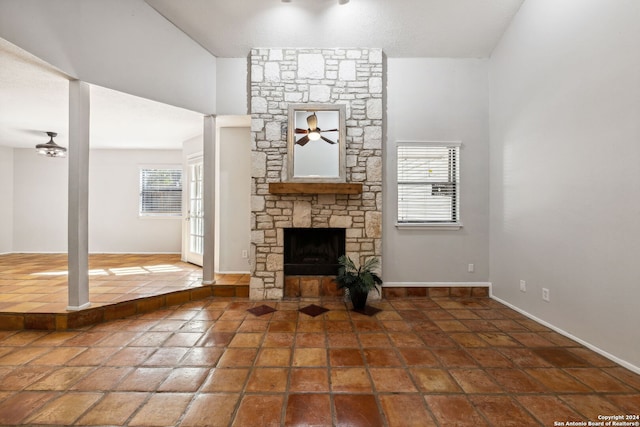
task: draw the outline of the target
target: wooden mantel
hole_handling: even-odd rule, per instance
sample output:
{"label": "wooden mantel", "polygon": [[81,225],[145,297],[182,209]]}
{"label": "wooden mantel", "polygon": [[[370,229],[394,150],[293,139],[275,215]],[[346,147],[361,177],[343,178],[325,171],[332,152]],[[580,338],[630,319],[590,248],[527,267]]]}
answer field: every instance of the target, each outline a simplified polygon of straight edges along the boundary
{"label": "wooden mantel", "polygon": [[319,183],[297,182],[281,182],[277,183],[269,183],[269,193],[274,194],[358,194],[362,193],[363,184],[359,183]]}

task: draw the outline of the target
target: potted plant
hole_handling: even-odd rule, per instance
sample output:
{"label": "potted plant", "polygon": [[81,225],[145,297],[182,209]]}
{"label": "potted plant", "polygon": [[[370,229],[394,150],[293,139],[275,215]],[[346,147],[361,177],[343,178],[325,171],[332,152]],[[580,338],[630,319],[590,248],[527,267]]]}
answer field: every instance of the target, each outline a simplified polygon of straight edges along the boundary
{"label": "potted plant", "polygon": [[377,286],[383,283],[381,279],[374,270],[379,266],[379,258],[369,258],[361,267],[356,267],[355,263],[346,255],[342,255],[338,260],[340,265],[336,279],[335,279],[339,289],[347,289],[355,310],[364,310],[369,292],[374,288],[379,294],[380,292]]}

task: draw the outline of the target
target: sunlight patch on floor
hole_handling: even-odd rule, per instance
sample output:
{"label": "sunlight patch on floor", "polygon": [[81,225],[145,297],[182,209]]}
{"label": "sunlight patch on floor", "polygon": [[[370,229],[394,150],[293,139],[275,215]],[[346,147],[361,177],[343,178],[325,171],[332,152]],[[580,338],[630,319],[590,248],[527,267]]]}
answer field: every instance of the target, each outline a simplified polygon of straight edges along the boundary
{"label": "sunlight patch on floor", "polygon": [[68,271],[54,271],[50,272],[46,272],[32,273],[32,275],[39,276],[64,276],[68,275]]}
{"label": "sunlight patch on floor", "polygon": [[[155,265],[140,267],[142,266],[116,268],[104,269],[95,269],[87,271],[89,276],[94,276],[109,275],[109,272],[117,276],[128,275],[143,274],[158,273],[179,272],[183,271],[183,269],[174,265],[168,264],[161,264],[159,265]],[[51,271],[45,272],[32,273],[31,275],[38,276],[64,276],[68,275],[68,271]]]}
{"label": "sunlight patch on floor", "polygon": [[119,276],[124,275],[147,274],[151,273],[150,272],[141,267],[125,267],[121,268],[113,268],[109,269],[109,272],[113,273],[115,275]]}
{"label": "sunlight patch on floor", "polygon": [[174,265],[169,264],[165,264],[163,265],[144,266],[144,270],[145,269],[153,273],[157,273],[176,272],[183,271],[182,269]]}

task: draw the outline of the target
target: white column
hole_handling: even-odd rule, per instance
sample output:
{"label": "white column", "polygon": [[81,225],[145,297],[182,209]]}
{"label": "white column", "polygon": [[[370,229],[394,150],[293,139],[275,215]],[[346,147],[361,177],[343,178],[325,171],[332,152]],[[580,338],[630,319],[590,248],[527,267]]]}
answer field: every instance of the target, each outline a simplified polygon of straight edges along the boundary
{"label": "white column", "polygon": [[88,250],[88,190],[90,114],[90,87],[88,83],[81,81],[75,80],[69,82],[69,153],[68,206],[68,310],[78,310],[89,307]]}
{"label": "white column", "polygon": [[203,187],[204,227],[203,273],[203,284],[215,284],[215,185],[215,152],[216,144],[215,137],[216,117],[212,115],[204,116],[203,147]]}

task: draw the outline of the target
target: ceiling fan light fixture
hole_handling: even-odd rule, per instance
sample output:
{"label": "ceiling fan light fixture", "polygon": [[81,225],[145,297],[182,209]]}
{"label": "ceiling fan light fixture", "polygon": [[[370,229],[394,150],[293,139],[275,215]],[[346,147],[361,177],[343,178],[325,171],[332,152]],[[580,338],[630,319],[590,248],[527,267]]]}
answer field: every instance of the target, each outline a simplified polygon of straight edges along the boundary
{"label": "ceiling fan light fixture", "polygon": [[46,132],[50,139],[46,144],[40,144],[36,145],[36,150],[38,154],[43,156],[50,157],[66,157],[67,148],[60,146],[53,141],[53,138],[57,136],[57,133],[53,132]]}
{"label": "ceiling fan light fixture", "polygon": [[313,130],[308,133],[308,136],[309,140],[314,141],[316,141],[320,139],[321,137],[321,135],[319,131],[317,130]]}

